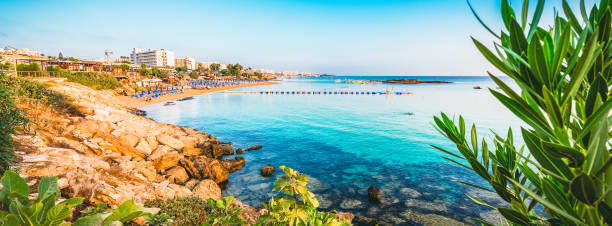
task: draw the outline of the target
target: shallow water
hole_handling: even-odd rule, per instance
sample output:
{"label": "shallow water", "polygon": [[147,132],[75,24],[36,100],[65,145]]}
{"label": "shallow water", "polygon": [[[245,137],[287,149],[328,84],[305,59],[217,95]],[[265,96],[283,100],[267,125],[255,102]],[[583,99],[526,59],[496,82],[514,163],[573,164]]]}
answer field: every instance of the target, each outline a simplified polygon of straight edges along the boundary
{"label": "shallow water", "polygon": [[[273,178],[264,178],[259,175],[260,168],[269,163],[274,166],[285,165],[311,176],[311,189],[319,197],[322,210],[338,209],[372,217],[396,215],[407,209],[415,209],[423,212],[440,214],[462,220],[468,217],[476,217],[488,209],[475,204],[465,196],[465,192],[473,192],[471,188],[454,182],[459,179],[482,184],[481,179],[472,173],[441,158],[442,154],[429,146],[434,144],[454,151],[453,145],[434,130],[431,124],[433,115],[444,112],[451,116],[462,114],[468,123],[476,122],[480,134],[491,134],[489,128],[504,135],[509,125],[516,129],[520,122],[494,98],[486,88],[496,88],[495,84],[486,77],[403,77],[425,80],[441,80],[454,82],[449,84],[417,84],[411,85],[393,84],[350,84],[333,82],[346,77],[331,77],[327,78],[303,78],[284,80],[279,84],[238,89],[233,91],[375,91],[413,92],[413,95],[271,95],[224,93],[213,93],[178,102],[174,105],[159,104],[145,107],[148,116],[156,120],[190,127],[205,131],[224,141],[232,141],[235,148],[245,148],[256,145],[264,145],[261,150],[245,153],[247,165],[240,171],[230,174],[228,187],[223,195],[231,195],[253,206],[258,206],[271,197],[272,181],[283,173],[278,169]],[[371,184],[381,188],[387,201],[383,206],[368,204],[367,189]],[[349,79],[381,80],[401,77],[349,77]],[[480,90],[472,89],[477,85],[484,88]]]}

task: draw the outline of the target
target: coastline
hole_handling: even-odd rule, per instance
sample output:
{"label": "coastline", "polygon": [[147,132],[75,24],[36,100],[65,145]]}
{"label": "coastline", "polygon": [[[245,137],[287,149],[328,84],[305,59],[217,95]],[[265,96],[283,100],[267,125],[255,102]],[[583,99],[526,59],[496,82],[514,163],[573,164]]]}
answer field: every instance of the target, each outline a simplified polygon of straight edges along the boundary
{"label": "coastline", "polygon": [[118,103],[121,103],[124,107],[136,109],[139,109],[147,106],[165,102],[170,101],[178,100],[184,98],[192,97],[205,94],[221,91],[234,89],[255,86],[269,85],[278,84],[277,82],[262,82],[260,83],[248,84],[216,88],[200,90],[198,89],[186,89],[183,93],[179,93],[171,94],[151,99],[150,101],[146,101],[142,99],[138,99],[127,96],[116,96]]}

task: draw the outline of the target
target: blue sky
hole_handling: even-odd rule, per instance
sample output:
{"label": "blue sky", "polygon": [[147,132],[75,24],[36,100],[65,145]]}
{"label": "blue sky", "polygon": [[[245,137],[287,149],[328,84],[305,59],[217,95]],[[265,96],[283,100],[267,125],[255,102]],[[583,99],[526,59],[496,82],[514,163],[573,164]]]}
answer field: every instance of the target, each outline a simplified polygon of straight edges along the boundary
{"label": "blue sky", "polygon": [[[272,69],[278,71],[304,71],[345,75],[483,75],[492,68],[474,48],[469,36],[473,36],[490,44],[493,40],[474,18],[464,0],[429,0],[379,1],[375,0],[309,1],[304,0],[186,1],[26,1],[0,0],[0,47],[9,46],[39,50],[48,55],[56,55],[61,51],[64,55],[88,59],[103,58],[105,49],[113,50],[116,57],[129,54],[134,47],[173,50],[176,56],[193,56],[198,61],[217,61],[223,63],[240,63],[248,67]],[[471,0],[472,4],[487,23],[497,31],[502,28],[499,13],[500,0]],[[558,0],[554,0],[546,6],[545,22],[552,18],[553,8],[560,9]],[[517,10],[521,1],[512,1]]]}

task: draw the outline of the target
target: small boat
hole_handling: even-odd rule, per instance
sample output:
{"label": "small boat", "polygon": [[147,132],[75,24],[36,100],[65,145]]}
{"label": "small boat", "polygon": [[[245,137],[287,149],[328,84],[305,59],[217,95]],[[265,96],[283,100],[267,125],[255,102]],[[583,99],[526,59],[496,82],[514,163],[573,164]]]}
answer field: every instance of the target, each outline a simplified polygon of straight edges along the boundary
{"label": "small boat", "polygon": [[477,89],[483,89],[479,86],[475,86],[472,88]]}

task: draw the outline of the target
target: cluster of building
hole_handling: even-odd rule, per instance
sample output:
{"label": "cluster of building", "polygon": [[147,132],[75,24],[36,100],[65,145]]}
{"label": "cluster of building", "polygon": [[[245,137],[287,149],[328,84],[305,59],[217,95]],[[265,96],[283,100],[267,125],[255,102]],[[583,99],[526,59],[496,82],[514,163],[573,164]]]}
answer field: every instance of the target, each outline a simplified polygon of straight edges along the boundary
{"label": "cluster of building", "polygon": [[[138,48],[134,48],[129,56],[121,56],[111,61],[108,57],[104,59],[96,60],[80,60],[73,58],[67,58],[63,57],[61,52],[57,57],[46,57],[40,52],[24,48],[20,49],[10,47],[6,47],[0,50],[0,64],[7,63],[15,65],[23,64],[38,63],[43,71],[49,66],[67,69],[74,71],[97,72],[101,71],[118,72],[127,72],[120,66],[125,64],[129,65],[128,73],[137,74],[143,64],[150,68],[157,67],[163,70],[171,70],[178,67],[185,68],[189,71],[201,69],[209,69],[212,64],[219,64],[220,66],[219,70],[227,69],[227,64],[220,64],[218,62],[198,62],[192,57],[187,56],[183,57],[176,57],[173,51],[162,49],[149,49],[145,50]],[[257,72],[265,75],[284,76],[313,76],[313,74],[308,72],[277,72],[267,69],[249,69],[249,72]]]}

